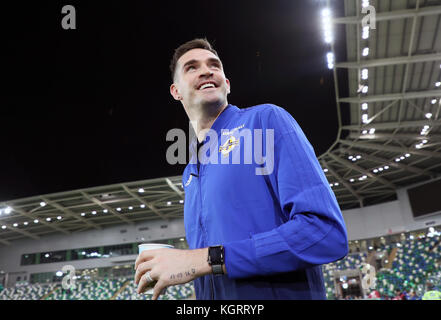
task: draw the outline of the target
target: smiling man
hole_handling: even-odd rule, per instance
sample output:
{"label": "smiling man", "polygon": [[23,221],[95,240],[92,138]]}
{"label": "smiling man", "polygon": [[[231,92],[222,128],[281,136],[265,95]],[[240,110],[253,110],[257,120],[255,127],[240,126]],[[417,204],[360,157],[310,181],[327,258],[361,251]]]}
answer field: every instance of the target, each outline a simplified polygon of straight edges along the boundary
{"label": "smiling man", "polygon": [[[267,104],[241,109],[227,102],[227,96],[230,92],[230,81],[226,78],[219,56],[206,39],[195,39],[177,47],[170,66],[173,81],[169,91],[174,99],[181,102],[196,132],[196,137],[191,146],[191,159],[184,171],[182,181],[185,191],[184,219],[186,235],[190,250],[164,249],[144,251],[138,256],[135,265],[136,273],[135,278],[139,293],[145,291],[147,284],[156,280],[153,299],[157,299],[162,288],[194,280],[196,299],[326,299],[321,266],[342,258],[348,253],[347,234],[343,218],[335,197],[311,146],[297,123],[288,112],[278,106]],[[250,162],[231,163],[230,158],[244,159],[251,145],[254,150],[262,149],[266,158],[274,159],[270,170],[259,157]],[[217,161],[205,161],[207,156]]]}

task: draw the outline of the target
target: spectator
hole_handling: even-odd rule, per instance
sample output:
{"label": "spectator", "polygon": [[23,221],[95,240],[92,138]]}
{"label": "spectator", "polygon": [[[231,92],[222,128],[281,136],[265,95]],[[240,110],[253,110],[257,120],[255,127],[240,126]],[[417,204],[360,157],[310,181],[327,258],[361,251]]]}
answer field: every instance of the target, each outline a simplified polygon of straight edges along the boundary
{"label": "spectator", "polygon": [[437,290],[434,288],[434,284],[430,282],[427,282],[426,285],[426,291],[422,299],[423,300],[441,300],[441,292]]}
{"label": "spectator", "polygon": [[404,293],[403,293],[398,289],[396,289],[395,292],[395,298],[394,296],[393,300],[406,300],[406,297]]}
{"label": "spectator", "polygon": [[378,291],[374,289],[372,291],[371,289],[369,296],[368,294],[368,299],[376,300],[380,300],[380,295]]}
{"label": "spectator", "polygon": [[418,296],[416,294],[414,290],[411,290],[409,294],[409,296],[408,300],[418,300]]}

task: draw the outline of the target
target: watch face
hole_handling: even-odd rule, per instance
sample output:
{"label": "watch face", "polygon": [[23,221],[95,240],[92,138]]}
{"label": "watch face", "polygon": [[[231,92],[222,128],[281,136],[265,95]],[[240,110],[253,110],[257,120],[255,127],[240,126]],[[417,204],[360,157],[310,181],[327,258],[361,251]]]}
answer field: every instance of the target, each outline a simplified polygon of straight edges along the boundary
{"label": "watch face", "polygon": [[216,264],[220,264],[221,266],[224,262],[223,255],[223,247],[221,246],[217,246],[213,247],[210,247],[209,250],[209,262],[211,265]]}

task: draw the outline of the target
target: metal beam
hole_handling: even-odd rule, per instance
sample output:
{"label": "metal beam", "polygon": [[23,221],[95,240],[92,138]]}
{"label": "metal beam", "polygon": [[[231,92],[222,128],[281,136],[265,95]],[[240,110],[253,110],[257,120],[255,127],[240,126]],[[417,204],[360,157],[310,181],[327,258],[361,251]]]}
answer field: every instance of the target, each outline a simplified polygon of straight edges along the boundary
{"label": "metal beam", "polygon": [[11,243],[9,241],[0,239],[0,243],[5,244],[3,245],[8,245],[8,247]]}
{"label": "metal beam", "polygon": [[81,194],[88,200],[93,202],[99,206],[108,210],[112,215],[125,222],[132,225],[134,223],[127,218],[122,215],[117,213],[114,209],[94,197],[89,195],[85,192],[84,191],[80,191]]}
{"label": "metal beam", "polygon": [[25,236],[36,240],[40,240],[40,237],[29,232],[22,230],[17,227],[11,226],[10,224],[3,222],[2,221],[2,225],[6,226],[9,231],[10,231],[21,234]]}
{"label": "metal beam", "polygon": [[366,68],[395,65],[412,63],[427,62],[436,61],[441,60],[441,53],[433,53],[435,54],[430,54],[416,55],[411,57],[407,56],[402,56],[390,58],[376,59],[368,60],[364,60],[358,64],[356,61],[350,62],[342,62],[335,64],[335,68],[340,68],[357,69]]}
{"label": "metal beam", "polygon": [[410,92],[406,93],[384,94],[381,95],[363,96],[364,97],[356,96],[340,98],[338,102],[345,103],[358,103],[356,104],[367,103],[378,102],[396,100],[404,100],[426,98],[441,97],[441,90],[423,90],[425,91]]}
{"label": "metal beam", "polygon": [[375,175],[369,171],[354,164],[353,163],[339,157],[330,152],[329,155],[332,158],[336,161],[341,163],[348,167],[365,175],[373,179],[374,179],[383,184],[394,190],[395,190],[395,185],[386,180],[385,179]]}
{"label": "metal beam", "polygon": [[122,184],[123,189],[130,195],[141,203],[148,207],[148,208],[161,218],[165,220],[168,218],[163,214],[152,204],[144,200],[136,194],[130,190],[127,186],[123,185]]}
{"label": "metal beam", "polygon": [[408,134],[404,133],[396,134],[381,133],[367,134],[363,135],[363,134],[351,132],[348,137],[352,139],[369,140],[387,140],[391,139],[398,140],[422,140],[426,139],[432,141],[441,141],[441,135],[431,134],[429,135],[431,136],[423,136],[416,133],[414,134]]}
{"label": "metal beam", "polygon": [[165,178],[165,180],[171,189],[176,192],[181,199],[184,199],[185,197],[183,192],[176,187],[169,178]]}
{"label": "metal beam", "polygon": [[[423,175],[433,176],[435,174],[434,173],[415,167],[410,166],[400,162],[390,161],[392,160],[382,158],[364,153],[364,152],[357,151],[357,153],[361,155],[363,159],[369,160],[375,162],[388,165],[411,172]],[[343,148],[342,147],[342,151],[346,152],[347,151]]]}
{"label": "metal beam", "polygon": [[359,202],[361,207],[363,207],[363,199],[346,181],[346,180],[341,177],[338,173],[334,171],[328,163],[324,160],[322,160],[323,163],[331,174],[348,190],[351,192],[354,197],[358,199]]}
{"label": "metal beam", "polygon": [[87,225],[96,229],[102,230],[102,227],[101,227],[90,221],[76,214],[67,208],[66,208],[55,202],[45,197],[42,197],[43,201],[55,208],[62,211],[63,212],[68,216],[73,218]]}
{"label": "metal beam", "polygon": [[[418,9],[410,9],[390,11],[386,12],[376,13],[376,22],[398,19],[403,19],[408,18],[425,16],[441,14],[441,6],[428,6]],[[348,17],[333,18],[331,22],[338,24],[361,24],[364,16],[360,18],[356,16],[352,16]]]}
{"label": "metal beam", "polygon": [[365,129],[368,130],[372,128],[379,129],[389,129],[402,128],[421,127],[421,130],[425,125],[429,125],[430,127],[441,126],[441,120],[429,121],[431,120],[418,120],[416,121],[402,121],[401,123],[397,121],[392,122],[388,122],[372,123],[360,126],[358,125],[347,125],[342,127],[343,130],[361,130]]}
{"label": "metal beam", "polygon": [[430,151],[426,151],[421,149],[411,148],[405,148],[380,144],[370,143],[362,143],[353,141],[341,140],[340,139],[340,143],[351,146],[351,147],[371,149],[376,150],[389,152],[404,153],[408,153],[417,155],[437,158],[441,158],[441,153],[438,153]]}
{"label": "metal beam", "polygon": [[[49,223],[45,221],[42,219],[38,219],[40,223],[50,228],[63,233],[66,234],[70,234],[70,232],[63,229],[54,225],[53,223]],[[29,213],[21,209],[19,209],[8,203],[8,205],[12,207],[13,210],[21,215],[26,217],[33,221],[34,220],[37,218]]]}

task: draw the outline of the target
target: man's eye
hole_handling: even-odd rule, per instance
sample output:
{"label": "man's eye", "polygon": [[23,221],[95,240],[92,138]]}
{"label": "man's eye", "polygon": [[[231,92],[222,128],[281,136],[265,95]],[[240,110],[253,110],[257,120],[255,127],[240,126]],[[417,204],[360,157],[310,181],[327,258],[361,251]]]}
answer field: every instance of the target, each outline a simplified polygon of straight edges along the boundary
{"label": "man's eye", "polygon": [[187,71],[191,71],[189,70],[194,69],[196,68],[193,66],[189,66],[187,69]]}

